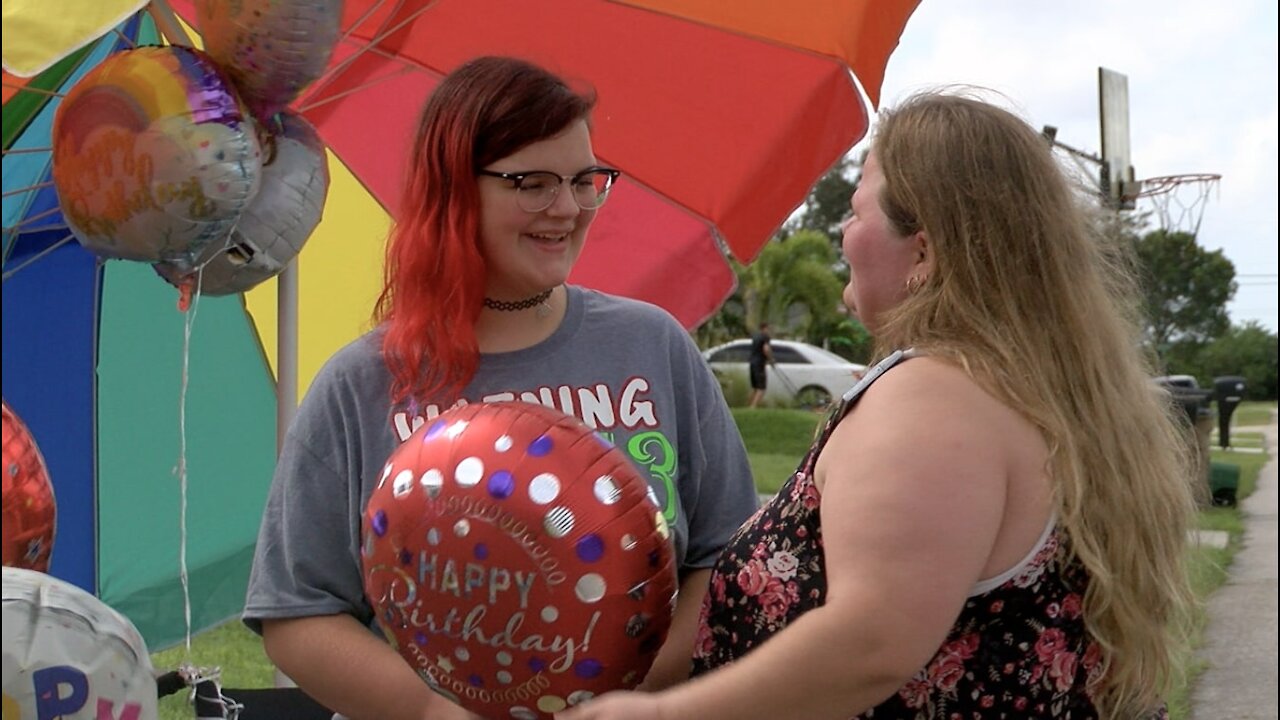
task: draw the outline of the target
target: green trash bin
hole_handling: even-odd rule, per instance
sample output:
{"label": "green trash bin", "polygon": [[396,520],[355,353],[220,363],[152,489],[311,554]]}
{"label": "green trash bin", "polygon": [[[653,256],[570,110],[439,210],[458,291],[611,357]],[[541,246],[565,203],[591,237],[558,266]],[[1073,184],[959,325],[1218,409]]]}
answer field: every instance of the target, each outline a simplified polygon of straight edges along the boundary
{"label": "green trash bin", "polygon": [[1229,463],[1214,461],[1210,462],[1210,491],[1213,504],[1220,507],[1236,507],[1240,475],[1240,470],[1239,466]]}

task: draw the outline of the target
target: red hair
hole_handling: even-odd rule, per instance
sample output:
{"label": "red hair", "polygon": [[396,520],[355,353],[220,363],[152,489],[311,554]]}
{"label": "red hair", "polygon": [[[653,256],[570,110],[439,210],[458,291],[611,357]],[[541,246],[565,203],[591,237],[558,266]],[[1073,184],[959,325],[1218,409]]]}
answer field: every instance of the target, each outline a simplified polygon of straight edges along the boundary
{"label": "red hair", "polygon": [[392,395],[395,402],[411,399],[423,402],[445,395],[450,402],[474,376],[480,358],[474,327],[482,307],[487,268],[480,246],[480,200],[475,171],[532,143],[553,137],[575,122],[586,119],[594,105],[594,95],[576,93],[561,79],[530,63],[511,58],[481,57],[465,63],[445,78],[427,100],[418,124],[407,178],[401,195],[400,216],[388,239],[384,269],[384,285],[375,308],[374,320],[383,326],[382,353],[393,378]]}

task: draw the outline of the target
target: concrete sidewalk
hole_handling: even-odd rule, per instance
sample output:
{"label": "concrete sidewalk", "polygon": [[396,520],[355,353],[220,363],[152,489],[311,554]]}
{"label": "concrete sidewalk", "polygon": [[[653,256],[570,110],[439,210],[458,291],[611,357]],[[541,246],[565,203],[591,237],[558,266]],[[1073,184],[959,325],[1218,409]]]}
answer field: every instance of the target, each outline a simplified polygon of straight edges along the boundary
{"label": "concrete sidewalk", "polygon": [[1277,425],[1274,413],[1270,424],[1263,428],[1265,443],[1271,458],[1260,473],[1256,490],[1240,504],[1245,527],[1242,549],[1235,557],[1226,583],[1211,598],[1208,606],[1209,622],[1199,656],[1209,667],[1198,679],[1192,695],[1191,719],[1196,720],[1239,720],[1276,719],[1278,714],[1277,574]]}

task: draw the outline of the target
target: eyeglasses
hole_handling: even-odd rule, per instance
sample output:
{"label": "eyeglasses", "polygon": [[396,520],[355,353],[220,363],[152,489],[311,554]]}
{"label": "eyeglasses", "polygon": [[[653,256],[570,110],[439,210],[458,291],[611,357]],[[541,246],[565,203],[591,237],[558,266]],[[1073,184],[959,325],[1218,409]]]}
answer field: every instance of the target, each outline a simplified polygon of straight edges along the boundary
{"label": "eyeglasses", "polygon": [[604,167],[592,167],[571,176],[562,176],[549,171],[534,171],[519,173],[506,173],[480,169],[476,171],[478,175],[499,178],[512,182],[516,191],[517,203],[522,210],[532,213],[542,212],[553,205],[564,181],[569,181],[575,203],[583,210],[595,210],[603,205],[613,184],[620,175],[620,170]]}

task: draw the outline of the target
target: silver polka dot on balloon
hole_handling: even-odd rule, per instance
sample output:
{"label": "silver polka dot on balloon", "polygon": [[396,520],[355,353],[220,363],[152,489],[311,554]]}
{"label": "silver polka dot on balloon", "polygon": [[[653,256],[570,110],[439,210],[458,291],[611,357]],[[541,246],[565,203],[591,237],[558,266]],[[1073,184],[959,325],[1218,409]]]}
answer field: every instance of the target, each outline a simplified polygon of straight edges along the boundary
{"label": "silver polka dot on balloon", "polygon": [[435,546],[440,544],[441,538],[440,531],[434,527],[428,530],[426,537],[429,545]]}
{"label": "silver polka dot on balloon", "polygon": [[499,683],[504,684],[510,684],[512,681],[512,676],[510,672],[503,670],[505,671],[499,671],[496,673],[496,677]]}
{"label": "silver polka dot on balloon", "polygon": [[655,506],[659,505],[658,499],[655,491],[653,487],[649,486],[647,489],[647,497]]}
{"label": "silver polka dot on balloon", "polygon": [[455,469],[455,479],[458,484],[463,487],[472,487],[479,483],[483,476],[484,470],[484,463],[480,458],[472,456],[462,460]]}
{"label": "silver polka dot on balloon", "polygon": [[601,475],[595,482],[593,488],[595,497],[604,505],[612,505],[619,501],[621,497],[621,491],[610,475]]}
{"label": "silver polka dot on balloon", "polygon": [[494,449],[500,453],[509,451],[513,445],[513,439],[507,435],[503,435],[496,439],[494,445]]}
{"label": "silver polka dot on balloon", "polygon": [[426,491],[429,497],[434,498],[438,497],[442,489],[443,483],[443,474],[437,469],[433,468],[426,471],[422,476],[420,480],[420,484]]}
{"label": "silver polka dot on balloon", "polygon": [[559,478],[555,475],[550,473],[543,473],[534,477],[530,483],[528,492],[531,500],[538,504],[544,505],[553,501],[559,496],[561,485]]}
{"label": "silver polka dot on balloon", "polygon": [[638,543],[636,537],[629,533],[623,535],[621,539],[621,546],[623,550],[629,551],[634,549]]}
{"label": "silver polka dot on balloon", "polygon": [[465,431],[468,425],[468,421],[459,421],[454,423],[445,431],[445,435],[450,439],[455,439]]}
{"label": "silver polka dot on balloon", "polygon": [[542,609],[540,614],[541,618],[544,622],[551,623],[555,622],[559,616],[558,610],[553,606],[547,606]]}
{"label": "silver polka dot on balloon", "polygon": [[470,531],[470,522],[466,519],[460,519],[454,524],[453,529],[454,534],[459,537],[466,537]]}
{"label": "silver polka dot on balloon", "polygon": [[567,701],[570,706],[574,706],[587,701],[594,697],[594,692],[583,690],[579,690],[568,695]]}
{"label": "silver polka dot on balloon", "polygon": [[464,647],[459,647],[455,649],[454,654],[457,659],[464,662],[470,660],[470,654],[468,649]]}
{"label": "silver polka dot on balloon", "polygon": [[397,474],[393,482],[393,496],[397,498],[401,498],[410,492],[413,486],[414,474],[412,470],[406,469]]}
{"label": "silver polka dot on balloon", "polygon": [[506,651],[499,651],[496,655],[496,659],[499,665],[506,666],[510,666],[512,663],[512,657],[510,653]]}
{"label": "silver polka dot on balloon", "polygon": [[605,580],[601,575],[594,573],[590,573],[581,577],[575,585],[575,594],[583,603],[596,603],[604,597],[607,587]]}
{"label": "silver polka dot on balloon", "polygon": [[554,538],[562,538],[571,532],[575,523],[575,517],[571,510],[563,506],[557,506],[547,513],[544,519],[544,528],[548,535]]}

